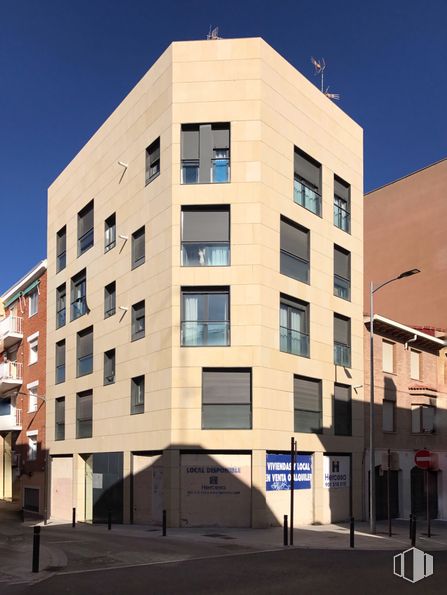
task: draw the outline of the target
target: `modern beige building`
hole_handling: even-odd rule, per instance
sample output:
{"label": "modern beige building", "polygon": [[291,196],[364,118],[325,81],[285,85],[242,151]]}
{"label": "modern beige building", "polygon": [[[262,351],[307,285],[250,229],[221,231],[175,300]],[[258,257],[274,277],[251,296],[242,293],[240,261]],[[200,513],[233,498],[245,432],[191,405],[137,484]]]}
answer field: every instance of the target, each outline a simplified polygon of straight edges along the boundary
{"label": "modern beige building", "polygon": [[79,520],[104,522],[110,509],[115,522],[159,523],[165,508],[170,526],[266,526],[280,523],[289,509],[288,452],[292,435],[297,441],[295,523],[324,523],[361,515],[363,431],[363,189],[362,129],[260,38],[172,43],[169,47],[51,186],[48,207],[48,334],[47,433],[51,459],[51,515],[69,520],[74,506]]}

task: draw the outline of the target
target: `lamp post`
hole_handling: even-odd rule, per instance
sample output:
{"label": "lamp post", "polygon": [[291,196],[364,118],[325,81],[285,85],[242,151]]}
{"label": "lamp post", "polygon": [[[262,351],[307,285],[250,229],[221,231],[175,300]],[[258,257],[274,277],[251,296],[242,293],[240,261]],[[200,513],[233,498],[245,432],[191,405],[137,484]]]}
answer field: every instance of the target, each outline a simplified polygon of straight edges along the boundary
{"label": "lamp post", "polygon": [[420,273],[420,269],[412,269],[401,273],[397,276],[382,283],[375,287],[372,280],[370,284],[370,395],[369,438],[370,460],[369,502],[370,524],[370,532],[375,535],[376,531],[375,491],[375,459],[374,436],[374,344],[374,294],[386,285],[398,280],[404,278]]}

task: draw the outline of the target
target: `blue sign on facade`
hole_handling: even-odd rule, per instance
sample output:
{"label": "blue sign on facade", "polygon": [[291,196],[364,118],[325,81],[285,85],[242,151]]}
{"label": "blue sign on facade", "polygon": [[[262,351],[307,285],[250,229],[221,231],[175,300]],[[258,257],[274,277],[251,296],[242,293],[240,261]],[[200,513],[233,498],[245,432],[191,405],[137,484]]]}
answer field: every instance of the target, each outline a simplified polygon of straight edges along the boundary
{"label": "blue sign on facade", "polygon": [[[266,491],[290,490],[291,480],[291,457],[287,454],[282,454],[266,453]],[[312,475],[312,455],[306,455],[298,454],[295,461],[294,478],[294,489],[311,489]]]}

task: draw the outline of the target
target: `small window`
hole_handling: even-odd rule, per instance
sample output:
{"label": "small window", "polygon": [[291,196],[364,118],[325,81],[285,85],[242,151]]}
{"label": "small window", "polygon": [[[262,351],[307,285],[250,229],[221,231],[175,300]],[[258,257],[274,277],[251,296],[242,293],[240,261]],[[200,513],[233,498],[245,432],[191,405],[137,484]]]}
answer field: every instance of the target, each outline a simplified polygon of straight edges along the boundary
{"label": "small window", "polygon": [[29,399],[28,408],[28,412],[36,412],[38,408],[38,384],[33,383],[33,385],[32,386],[28,385],[27,387],[28,391],[28,401]]}
{"label": "small window", "polygon": [[66,284],[64,283],[56,289],[56,328],[63,327],[66,323]]}
{"label": "small window", "polygon": [[383,432],[388,433],[395,431],[395,401],[391,400],[383,400],[382,405],[382,428]]}
{"label": "small window", "polygon": [[107,385],[115,383],[115,349],[111,349],[104,353],[104,385]]}
{"label": "small window", "polygon": [[39,488],[24,487],[23,508],[28,511],[33,512],[39,512]]}
{"label": "small window", "polygon": [[309,304],[285,295],[281,295],[280,302],[280,349],[282,352],[309,357]]}
{"label": "small window", "polygon": [[345,232],[350,233],[350,185],[337,176],[334,176],[334,225]]}
{"label": "small window", "polygon": [[181,345],[186,347],[199,346],[218,346],[230,344],[230,322],[229,287],[209,288],[192,287],[194,288],[182,288]]}
{"label": "small window", "polygon": [[140,339],[145,336],[145,302],[144,300],[132,306],[132,318],[131,325],[132,323],[131,337],[132,341]]}
{"label": "small window", "polygon": [[92,400],[93,394],[92,390],[86,390],[76,394],[76,438],[85,438],[92,437],[92,407],[93,405]]}
{"label": "small window", "polygon": [[346,367],[351,367],[351,342],[350,319],[338,314],[334,314],[334,364]]}
{"label": "small window", "polygon": [[322,384],[321,380],[299,376],[294,376],[294,431],[306,433],[322,433]]}
{"label": "small window", "polygon": [[37,459],[38,443],[38,438],[37,431],[31,435],[27,435],[28,441],[28,450],[27,457],[29,461],[34,461]]}
{"label": "small window", "polygon": [[116,282],[114,281],[105,286],[104,294],[104,319],[114,315],[116,312]]}
{"label": "small window", "polygon": [[29,317],[31,317],[38,313],[38,302],[39,294],[37,289],[34,289],[29,295]]}
{"label": "small window", "polygon": [[160,138],[157,138],[146,150],[146,185],[148,184],[160,174]]}
{"label": "small window", "polygon": [[143,226],[132,234],[132,269],[136,268],[141,265],[145,262],[145,227]]}
{"label": "small window", "polygon": [[38,336],[34,336],[33,338],[28,339],[29,347],[29,365],[31,365],[38,362],[38,340],[39,342]]}
{"label": "small window", "polygon": [[77,333],[77,377],[80,377],[89,374],[93,372],[93,327],[90,327]]}
{"label": "small window", "polygon": [[181,128],[181,184],[205,183],[225,183],[230,181],[230,123],[216,123],[214,124],[184,124]]}
{"label": "small window", "polygon": [[55,440],[65,440],[65,397],[60,397],[55,399]]}
{"label": "small window", "polygon": [[350,252],[347,251],[340,247],[335,245],[334,248],[334,295],[338,297],[349,301],[351,298],[351,273]]}
{"label": "small window", "polygon": [[109,251],[116,246],[116,217],[115,213],[111,214],[105,221],[104,249],[104,253]]}
{"label": "small window", "polygon": [[252,390],[251,369],[237,368],[228,368],[226,369],[203,369],[202,378],[202,429],[252,429]]}
{"label": "small window", "polygon": [[145,381],[144,376],[139,376],[131,379],[131,414],[137,414],[144,413],[144,401],[145,385]]}
{"label": "small window", "polygon": [[310,252],[309,241],[310,231],[285,218],[281,217],[280,230],[280,273],[309,284],[310,257],[309,256]]}
{"label": "small window", "polygon": [[92,199],[78,214],[78,256],[81,255],[93,246],[94,242],[94,202]]}
{"label": "small window", "polygon": [[182,207],[182,266],[227,266],[230,262],[230,208],[226,205],[216,207]]}
{"label": "small window", "polygon": [[294,153],[294,202],[321,217],[321,164],[295,146]]}
{"label": "small window", "polygon": [[64,226],[57,232],[56,241],[56,274],[62,270],[66,267],[66,226]]}
{"label": "small window", "polygon": [[87,313],[86,290],[86,270],[85,268],[71,279],[71,320],[74,320],[82,316]]}
{"label": "small window", "polygon": [[336,383],[334,386],[334,409],[333,413],[334,417],[334,434],[341,436],[352,436],[352,411],[351,388],[350,386]]}
{"label": "small window", "polygon": [[394,373],[394,343],[388,341],[382,340],[382,367],[384,372],[390,373]]}
{"label": "small window", "polygon": [[435,422],[436,408],[432,406],[428,405],[411,405],[412,425],[412,433],[435,433]]}
{"label": "small window", "polygon": [[65,381],[65,340],[62,340],[56,343],[55,358],[55,383],[57,384],[61,383]]}
{"label": "small window", "polygon": [[421,379],[421,352],[411,349],[410,352],[410,374],[412,379],[419,380]]}

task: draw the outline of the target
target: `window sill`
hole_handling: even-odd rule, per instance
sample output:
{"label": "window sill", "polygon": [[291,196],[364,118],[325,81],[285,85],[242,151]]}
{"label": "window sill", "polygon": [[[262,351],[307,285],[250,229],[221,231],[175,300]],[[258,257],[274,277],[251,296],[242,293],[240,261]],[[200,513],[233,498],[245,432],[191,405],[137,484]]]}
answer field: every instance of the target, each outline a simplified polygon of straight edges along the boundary
{"label": "window sill", "polygon": [[28,317],[29,319],[37,315],[39,313],[37,312],[32,313],[34,314],[29,314]]}
{"label": "window sill", "polygon": [[147,178],[145,182],[145,187],[147,186],[153,181],[160,176],[160,171],[158,172],[150,177],[151,178]]}
{"label": "window sill", "polygon": [[30,366],[34,365],[38,363],[38,360],[34,362],[30,362],[29,361],[28,366]]}
{"label": "window sill", "polygon": [[145,262],[145,260],[140,261],[142,262],[137,263],[133,263],[131,269],[132,270],[134,270],[138,268],[144,264]]}
{"label": "window sill", "polygon": [[140,336],[142,337],[133,337],[131,338],[131,342],[134,342],[142,339],[145,338],[145,335]]}

